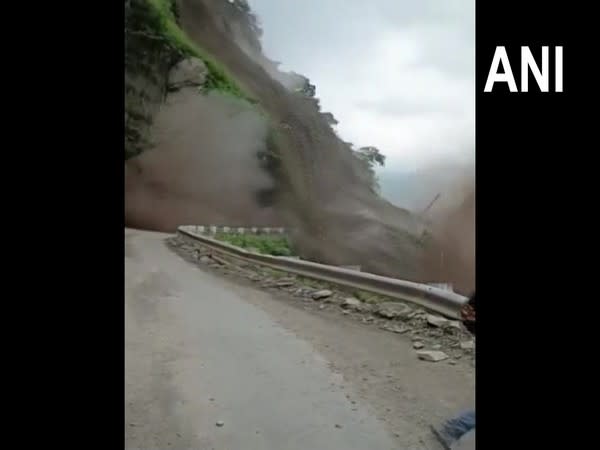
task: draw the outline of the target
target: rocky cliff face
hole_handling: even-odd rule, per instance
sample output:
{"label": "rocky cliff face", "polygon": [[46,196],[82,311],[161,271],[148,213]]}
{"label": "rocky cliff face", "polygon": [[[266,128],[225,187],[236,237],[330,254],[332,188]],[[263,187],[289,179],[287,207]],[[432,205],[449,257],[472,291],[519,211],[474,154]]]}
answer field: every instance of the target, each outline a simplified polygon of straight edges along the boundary
{"label": "rocky cliff face", "polygon": [[182,56],[162,37],[161,24],[161,17],[158,11],[146,0],[125,0],[125,28],[126,32],[125,69],[125,153],[126,159],[141,153],[150,147],[149,136],[150,129],[154,115],[165,98],[167,83],[167,75],[170,68]]}
{"label": "rocky cliff face", "polygon": [[411,214],[384,201],[372,190],[370,176],[346,142],[341,141],[332,128],[333,115],[320,111],[314,88],[302,75],[279,72],[278,65],[262,53],[259,27],[245,0],[127,0],[126,119],[126,220],[129,225],[171,231],[179,224],[217,224],[241,226],[284,226],[297,229],[296,244],[305,257],[327,263],[362,266],[364,270],[422,281],[431,281],[424,271],[424,246],[418,239],[422,226]]}

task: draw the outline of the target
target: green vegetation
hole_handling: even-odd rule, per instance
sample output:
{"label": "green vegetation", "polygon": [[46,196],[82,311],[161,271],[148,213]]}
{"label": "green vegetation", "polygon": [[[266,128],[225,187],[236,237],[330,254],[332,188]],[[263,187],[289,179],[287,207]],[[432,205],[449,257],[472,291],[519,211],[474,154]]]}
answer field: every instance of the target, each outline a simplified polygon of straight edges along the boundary
{"label": "green vegetation", "polygon": [[371,304],[375,304],[392,301],[396,301],[394,299],[365,291],[358,290],[351,293],[357,299],[365,303]]}
{"label": "green vegetation", "polygon": [[376,295],[365,291],[356,290],[358,291],[353,291],[352,294],[355,298],[362,301],[363,302],[370,303],[373,297]]}
{"label": "green vegetation", "polygon": [[294,277],[294,276],[287,272],[284,272],[276,270],[266,267],[257,267],[255,270],[259,271],[263,276],[268,277],[275,279],[287,278]]}
{"label": "green vegetation", "polygon": [[370,146],[362,147],[357,150],[353,150],[354,154],[362,164],[363,168],[368,175],[371,188],[375,193],[380,193],[380,187],[378,178],[375,172],[375,166],[378,165],[384,168],[386,157],[376,147]]}
{"label": "green vegetation", "polygon": [[300,277],[298,278],[302,285],[313,288],[314,289],[334,289],[334,285],[327,283],[323,281],[305,277]]}
{"label": "green vegetation", "polygon": [[241,248],[248,249],[252,249],[262,254],[277,256],[292,256],[293,252],[289,241],[286,237],[278,235],[262,234],[246,234],[226,233],[222,232],[216,234],[215,238]]}
{"label": "green vegetation", "polygon": [[178,25],[174,12],[174,0],[146,0],[155,10],[158,14],[159,33],[166,38],[170,45],[180,53],[183,57],[192,56],[199,58],[204,62],[208,70],[206,82],[204,87],[206,91],[215,90],[243,99],[253,104],[257,101],[252,99],[244,93],[233,79],[219,63],[210,55],[192,41]]}

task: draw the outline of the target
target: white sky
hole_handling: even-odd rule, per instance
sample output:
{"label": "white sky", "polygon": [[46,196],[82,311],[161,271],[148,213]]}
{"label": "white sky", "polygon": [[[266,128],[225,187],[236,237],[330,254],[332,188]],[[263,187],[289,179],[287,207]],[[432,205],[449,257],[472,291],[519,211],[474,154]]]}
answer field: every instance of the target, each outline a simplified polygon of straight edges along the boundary
{"label": "white sky", "polygon": [[251,7],[260,19],[264,33],[262,43],[267,56],[282,63],[282,70],[292,70],[307,76],[316,87],[323,111],[332,112],[338,121],[337,131],[343,139],[358,146],[375,145],[387,156],[386,167],[395,170],[414,170],[442,161],[471,162],[474,154],[474,60],[475,8],[473,0],[250,0]]}

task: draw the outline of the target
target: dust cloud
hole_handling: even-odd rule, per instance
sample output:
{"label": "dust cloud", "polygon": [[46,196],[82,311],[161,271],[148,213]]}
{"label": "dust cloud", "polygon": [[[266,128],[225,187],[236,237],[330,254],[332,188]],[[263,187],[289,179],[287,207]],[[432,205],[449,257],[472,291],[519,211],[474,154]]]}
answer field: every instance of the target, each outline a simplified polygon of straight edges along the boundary
{"label": "dust cloud", "polygon": [[424,249],[425,253],[422,264],[422,277],[425,282],[450,283],[462,294],[470,294],[475,287],[475,164],[474,160],[475,152],[471,150],[467,159],[459,162],[452,160],[441,160],[434,161],[413,172],[401,172],[383,169],[381,175],[384,194],[396,204],[403,205],[410,209],[413,215],[421,218],[422,224],[429,231],[430,236]]}
{"label": "dust cloud", "polygon": [[475,290],[475,240],[476,198],[474,165],[455,174],[444,187],[440,201],[430,209],[428,218],[434,238],[434,243],[428,250],[425,267],[425,271],[429,276],[442,282],[451,282],[456,290],[468,296]]}
{"label": "dust cloud", "polygon": [[256,152],[263,151],[267,127],[264,119],[245,105],[234,99],[216,94],[201,95],[191,87],[170,95],[154,120],[152,140],[154,144],[153,148],[126,163],[126,185],[125,200],[127,225],[164,231],[174,231],[179,224],[226,224],[232,226],[251,223],[260,226],[270,226],[278,224],[277,214],[270,208],[261,208],[257,201],[257,192],[273,187],[273,182],[260,165]]}

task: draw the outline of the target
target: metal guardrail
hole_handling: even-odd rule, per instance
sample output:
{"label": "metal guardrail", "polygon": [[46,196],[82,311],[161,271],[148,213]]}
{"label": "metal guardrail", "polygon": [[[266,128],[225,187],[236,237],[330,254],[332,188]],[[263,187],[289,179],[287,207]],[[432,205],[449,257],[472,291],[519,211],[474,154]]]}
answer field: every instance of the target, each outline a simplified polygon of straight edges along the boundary
{"label": "metal guardrail", "polygon": [[469,300],[464,296],[438,288],[418,283],[381,276],[297,259],[259,254],[248,251],[214,239],[195,231],[198,227],[192,226],[181,226],[177,228],[179,234],[214,250],[232,257],[278,270],[284,271],[311,278],[382,295],[417,304],[429,310],[434,311],[450,318],[459,319],[461,307]]}

